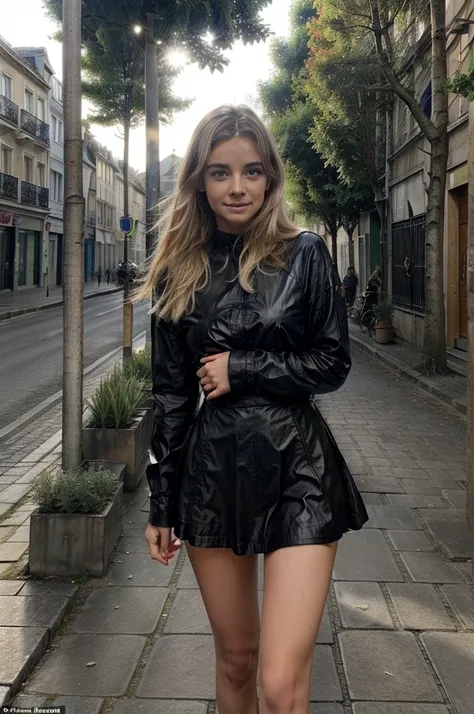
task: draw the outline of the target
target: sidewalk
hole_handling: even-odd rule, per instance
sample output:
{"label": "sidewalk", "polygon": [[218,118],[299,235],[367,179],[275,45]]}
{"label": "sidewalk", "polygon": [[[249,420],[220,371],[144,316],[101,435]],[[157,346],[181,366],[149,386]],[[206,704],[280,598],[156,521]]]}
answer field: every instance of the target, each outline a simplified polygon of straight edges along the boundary
{"label": "sidewalk", "polygon": [[[28,313],[63,305],[63,293],[62,286],[54,286],[50,288],[49,297],[46,297],[46,288],[32,288],[30,289],[0,292],[0,321],[6,319]],[[108,285],[104,282],[98,289],[97,282],[89,282],[84,284],[84,300],[103,295],[105,295],[121,291],[124,288],[118,287],[112,283]]]}
{"label": "sidewalk", "polygon": [[418,368],[422,361],[422,352],[421,348],[397,339],[393,344],[387,345],[378,344],[374,338],[362,332],[358,324],[349,320],[349,331],[351,340],[353,344],[376,357],[385,364],[412,381],[418,383],[420,387],[430,392],[435,396],[453,406],[460,412],[465,415],[467,411],[467,379],[459,375],[452,373],[443,376],[431,377],[421,374]]}
{"label": "sidewalk", "polygon": [[[321,399],[321,407],[363,493],[371,517],[362,532],[346,535],[339,548],[334,577],[315,655],[312,683],[312,714],[467,714],[472,711],[474,656],[474,602],[465,508],[465,422],[459,413],[390,372],[370,356],[356,357],[352,373],[343,390]],[[185,549],[168,569],[149,559],[143,535],[147,519],[147,489],[144,483],[137,493],[126,496],[122,538],[107,576],[80,584],[62,583],[3,581],[0,585],[11,593],[0,597],[0,641],[10,645],[0,649],[0,675],[2,682],[11,681],[19,649],[13,635],[23,624],[23,658],[42,632],[49,638],[55,627],[51,612],[69,611],[54,642],[14,702],[19,706],[67,704],[67,714],[214,714],[214,655],[209,625]],[[41,607],[28,603],[42,596]],[[264,583],[260,561],[260,590]]]}

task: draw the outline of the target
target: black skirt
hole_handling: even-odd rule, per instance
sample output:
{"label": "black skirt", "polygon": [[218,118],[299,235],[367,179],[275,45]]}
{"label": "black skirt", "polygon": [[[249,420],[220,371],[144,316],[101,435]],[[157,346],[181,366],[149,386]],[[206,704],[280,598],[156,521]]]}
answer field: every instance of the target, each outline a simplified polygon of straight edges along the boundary
{"label": "black skirt", "polygon": [[266,553],[284,547],[306,544],[326,544],[339,540],[346,531],[360,529],[369,518],[355,483],[327,425],[312,399],[287,404],[262,397],[234,398],[230,396],[214,401],[204,401],[190,430],[183,449],[176,486],[177,516],[174,529],[177,536],[195,546],[230,548],[236,554]]}

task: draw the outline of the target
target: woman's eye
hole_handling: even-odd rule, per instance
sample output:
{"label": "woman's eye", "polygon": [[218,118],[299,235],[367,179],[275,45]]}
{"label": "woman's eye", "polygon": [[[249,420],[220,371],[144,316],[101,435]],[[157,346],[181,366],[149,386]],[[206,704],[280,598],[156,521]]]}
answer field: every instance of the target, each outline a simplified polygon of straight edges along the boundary
{"label": "woman's eye", "polygon": [[258,169],[251,169],[247,172],[250,177],[254,177],[258,176],[262,174],[262,171]]}
{"label": "woman's eye", "polygon": [[212,176],[216,178],[222,178],[226,176],[226,172],[222,170],[218,170],[213,173]]}

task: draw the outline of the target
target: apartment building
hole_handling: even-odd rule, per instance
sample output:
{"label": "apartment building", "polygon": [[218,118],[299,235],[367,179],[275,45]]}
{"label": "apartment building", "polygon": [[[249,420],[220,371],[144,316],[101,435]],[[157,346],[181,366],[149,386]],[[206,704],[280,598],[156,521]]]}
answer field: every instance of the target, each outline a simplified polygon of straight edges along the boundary
{"label": "apartment building", "polygon": [[50,159],[49,94],[53,72],[45,48],[14,48],[0,36],[0,290],[11,290],[44,285],[48,270],[47,224],[49,213],[49,163]]}
{"label": "apartment building", "polygon": [[118,165],[113,159],[111,152],[102,147],[95,157],[96,167],[96,222],[95,245],[95,271],[100,265],[103,271],[107,269],[113,270],[116,266],[116,234],[118,222],[117,211],[117,177],[120,170]]}
{"label": "apartment building", "polygon": [[[146,237],[145,214],[146,206],[145,187],[136,173],[130,168],[129,175],[129,214],[134,222],[134,227],[128,239],[128,259],[139,266],[145,260],[146,254]],[[124,234],[120,231],[119,220],[124,213],[124,184],[122,170],[117,176],[117,216],[116,239],[116,265],[124,258]]]}
{"label": "apartment building", "polygon": [[50,208],[48,250],[48,279],[49,285],[60,285],[62,281],[63,233],[64,189],[64,122],[62,88],[61,82],[53,75],[50,102]]}

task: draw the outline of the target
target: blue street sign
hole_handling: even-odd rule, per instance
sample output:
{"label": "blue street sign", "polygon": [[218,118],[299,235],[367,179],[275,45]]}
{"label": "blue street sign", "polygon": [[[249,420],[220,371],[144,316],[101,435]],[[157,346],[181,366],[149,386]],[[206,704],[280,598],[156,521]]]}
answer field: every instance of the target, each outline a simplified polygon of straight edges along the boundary
{"label": "blue street sign", "polygon": [[130,233],[132,229],[133,225],[133,221],[132,218],[128,217],[121,217],[120,220],[120,228],[122,232],[126,233]]}

